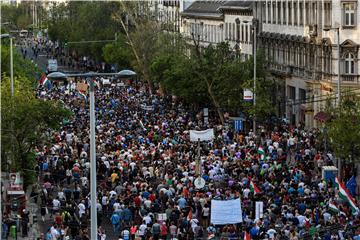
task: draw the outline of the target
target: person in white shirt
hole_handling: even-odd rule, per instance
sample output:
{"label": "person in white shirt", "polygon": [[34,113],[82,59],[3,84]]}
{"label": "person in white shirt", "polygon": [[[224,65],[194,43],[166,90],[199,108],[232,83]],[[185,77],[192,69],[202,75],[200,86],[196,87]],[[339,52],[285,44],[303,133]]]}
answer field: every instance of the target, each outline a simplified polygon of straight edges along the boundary
{"label": "person in white shirt", "polygon": [[148,215],[144,217],[143,220],[147,226],[148,225],[151,224],[151,220],[152,221],[150,216]]}
{"label": "person in white shirt", "polygon": [[245,198],[249,198],[250,189],[249,188],[245,188],[243,191],[243,197]]}
{"label": "person in white shirt", "polygon": [[146,223],[144,220],[143,222],[140,226],[138,230],[138,234],[140,238],[144,238],[146,233],[147,227]]}
{"label": "person in white shirt", "polygon": [[84,203],[84,199],[78,206],[79,210],[79,217],[81,218],[83,214],[87,213],[86,212],[86,208]]}
{"label": "person in white shirt", "polygon": [[54,198],[52,202],[53,204],[53,213],[51,214],[54,214],[59,211],[61,204],[61,202],[57,199],[59,198],[55,198],[55,200]]}
{"label": "person in white shirt", "polygon": [[275,234],[277,233],[276,230],[272,229],[274,228],[272,227],[266,232],[270,240],[271,239],[275,239]]}

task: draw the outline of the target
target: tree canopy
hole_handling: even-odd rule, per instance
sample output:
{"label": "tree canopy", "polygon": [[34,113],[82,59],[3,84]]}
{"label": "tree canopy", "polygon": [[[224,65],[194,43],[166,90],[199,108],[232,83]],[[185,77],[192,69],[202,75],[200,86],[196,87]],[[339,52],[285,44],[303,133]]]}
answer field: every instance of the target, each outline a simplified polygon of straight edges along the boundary
{"label": "tree canopy", "polygon": [[2,45],[2,60],[1,102],[1,120],[2,124],[1,135],[2,142],[1,155],[3,162],[8,171],[19,171],[23,173],[25,186],[34,182],[35,178],[34,169],[36,163],[33,148],[40,143],[44,144],[48,139],[44,138],[44,133],[52,129],[57,129],[60,125],[62,120],[70,115],[70,112],[64,108],[60,102],[54,101],[44,101],[36,97],[35,93],[35,89],[37,77],[35,73],[39,73],[39,69],[30,60],[25,60],[14,51],[14,96],[11,96],[10,88],[9,67],[8,61],[9,49],[9,45]]}

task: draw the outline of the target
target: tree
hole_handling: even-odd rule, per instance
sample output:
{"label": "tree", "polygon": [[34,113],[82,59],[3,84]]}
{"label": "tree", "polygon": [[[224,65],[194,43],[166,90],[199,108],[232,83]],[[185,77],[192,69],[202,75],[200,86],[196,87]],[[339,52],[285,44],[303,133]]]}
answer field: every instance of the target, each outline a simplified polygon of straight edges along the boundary
{"label": "tree", "polygon": [[327,133],[330,139],[330,145],[336,156],[341,159],[346,160],[350,160],[353,162],[359,163],[360,149],[360,97],[355,95],[343,97],[343,100],[340,107],[334,107],[330,105],[327,107],[326,112],[332,117],[325,125],[327,129]]}
{"label": "tree", "polygon": [[131,51],[126,42],[126,37],[122,34],[120,34],[117,39],[118,40],[114,43],[110,43],[105,45],[103,49],[103,56],[105,61],[109,63],[116,64],[117,64],[120,69],[126,69],[131,67],[134,60],[134,58]]}
{"label": "tree", "polygon": [[25,60],[16,54],[14,56],[14,66],[15,70],[14,85],[14,96],[11,96],[10,87],[9,71],[6,58],[9,54],[9,47],[2,44],[2,55],[6,61],[2,61],[1,101],[1,120],[2,124],[1,135],[2,142],[1,155],[4,163],[9,163],[8,168],[9,171],[19,171],[23,173],[25,187],[34,182],[35,178],[34,169],[36,163],[34,154],[33,147],[39,144],[46,144],[48,139],[43,134],[49,130],[58,128],[63,118],[70,116],[70,112],[64,108],[60,102],[54,101],[46,101],[36,98],[34,93],[35,79],[34,72],[39,71],[34,64],[27,60]]}
{"label": "tree", "polygon": [[[94,41],[114,39],[115,34],[118,30],[118,23],[114,20],[112,16],[114,12],[118,11],[120,5],[116,2],[83,2],[71,1],[67,4],[61,4],[51,9],[51,16],[48,21],[49,31],[49,35],[52,40],[57,40],[62,43],[76,41]],[[104,41],[95,43],[79,44],[69,44],[69,48],[76,51],[78,54],[91,56],[98,60],[102,60],[102,49],[105,45]]]}

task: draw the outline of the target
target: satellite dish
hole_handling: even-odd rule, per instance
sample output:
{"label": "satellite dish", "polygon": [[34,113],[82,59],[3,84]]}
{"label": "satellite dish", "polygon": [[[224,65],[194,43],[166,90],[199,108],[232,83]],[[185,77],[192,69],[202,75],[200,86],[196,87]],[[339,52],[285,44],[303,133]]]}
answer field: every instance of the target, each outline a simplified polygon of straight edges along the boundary
{"label": "satellite dish", "polygon": [[194,184],[197,189],[201,189],[204,188],[205,184],[206,184],[205,180],[201,177],[197,177],[199,178],[196,178]]}

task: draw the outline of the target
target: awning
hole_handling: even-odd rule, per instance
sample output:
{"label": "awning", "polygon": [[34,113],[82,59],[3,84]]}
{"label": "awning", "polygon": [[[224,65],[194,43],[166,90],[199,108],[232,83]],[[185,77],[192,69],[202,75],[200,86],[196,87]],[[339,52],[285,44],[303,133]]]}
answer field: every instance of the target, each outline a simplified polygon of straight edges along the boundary
{"label": "awning", "polygon": [[317,113],[316,113],[314,117],[314,119],[320,122],[325,122],[329,120],[330,118],[330,116],[326,113],[322,111],[321,111]]}

